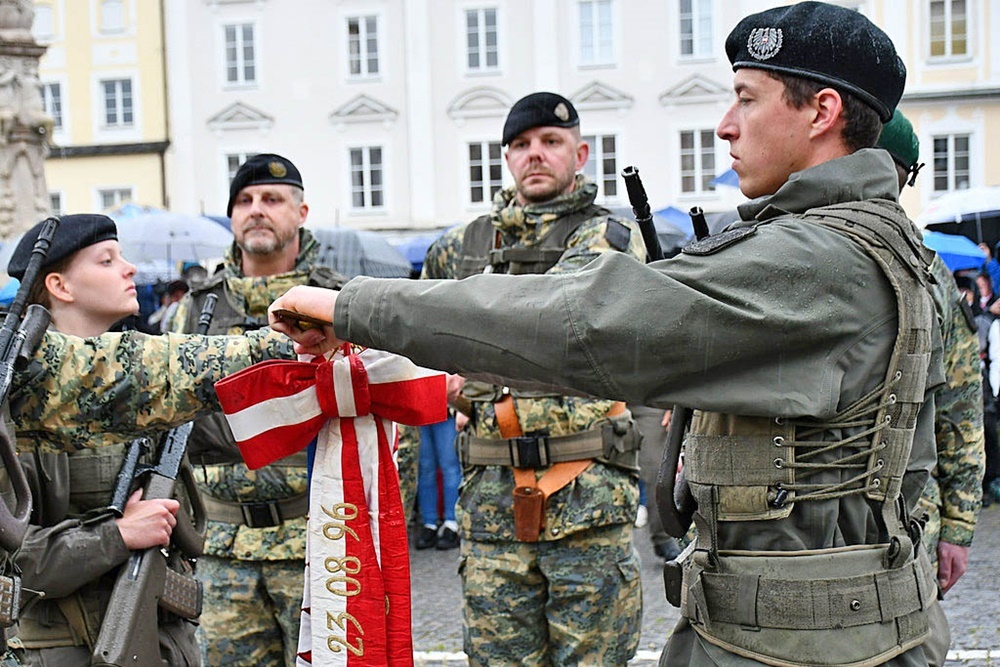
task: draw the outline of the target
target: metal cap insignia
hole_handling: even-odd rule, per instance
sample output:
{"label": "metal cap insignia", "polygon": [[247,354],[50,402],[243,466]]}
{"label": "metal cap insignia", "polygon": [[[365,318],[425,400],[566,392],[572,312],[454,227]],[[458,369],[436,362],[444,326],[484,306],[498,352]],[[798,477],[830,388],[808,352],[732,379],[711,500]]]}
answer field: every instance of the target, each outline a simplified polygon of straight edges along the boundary
{"label": "metal cap insignia", "polygon": [[756,28],[751,31],[747,44],[747,48],[751,56],[758,60],[767,60],[775,56],[779,51],[783,42],[783,34],[781,28]]}
{"label": "metal cap insignia", "polygon": [[273,161],[268,164],[268,169],[271,175],[276,178],[284,178],[287,174],[287,170],[284,164],[278,161]]}
{"label": "metal cap insignia", "polygon": [[560,120],[564,122],[568,121],[570,116],[569,111],[565,103],[561,102],[553,109],[553,114]]}

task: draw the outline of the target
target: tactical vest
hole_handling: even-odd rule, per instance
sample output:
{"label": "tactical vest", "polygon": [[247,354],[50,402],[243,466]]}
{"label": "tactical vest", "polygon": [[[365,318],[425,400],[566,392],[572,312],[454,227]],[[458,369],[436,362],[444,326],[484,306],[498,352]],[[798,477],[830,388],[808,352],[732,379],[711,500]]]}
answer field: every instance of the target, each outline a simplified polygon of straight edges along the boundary
{"label": "tactical vest", "polygon": [[[681,612],[704,639],[734,653],[774,666],[829,665],[861,667],[880,664],[923,642],[929,629],[925,610],[935,602],[936,588],[924,551],[919,544],[919,531],[908,525],[898,503],[919,412],[923,404],[930,360],[934,309],[926,282],[930,256],[910,222],[894,202],[869,202],[837,205],[810,210],[801,218],[805,224],[818,224],[851,238],[878,264],[896,294],[898,319],[897,337],[883,382],[829,420],[770,418],[698,413],[686,442],[685,473],[698,507],[695,517],[698,535],[692,556],[684,562]],[[876,507],[889,542],[882,544],[786,552],[723,551],[718,549],[718,522],[781,520],[789,516],[795,503],[835,499],[860,494]],[[837,469],[840,483],[817,484],[815,474]]]}
{"label": "tactical vest", "polygon": [[[459,435],[458,444],[460,457],[464,465],[505,465],[540,468],[556,463],[593,458],[624,468],[636,469],[640,437],[628,412],[610,418],[590,431],[554,438],[530,434],[512,441],[478,438],[466,431]],[[584,222],[596,217],[610,215],[607,209],[593,204],[555,220],[545,235],[529,247],[503,248],[498,246],[497,232],[489,215],[481,216],[468,225],[464,233],[456,277],[460,279],[486,272],[516,275],[541,274],[555,266],[566,250],[570,238]],[[471,402],[495,403],[510,395],[516,398],[538,399],[560,397],[560,393],[549,390],[528,390],[506,387],[478,381],[466,381],[462,394]]]}
{"label": "tactical vest", "polygon": [[[199,316],[207,295],[213,293],[219,296],[209,329],[209,334],[228,334],[234,331],[244,332],[261,328],[268,325],[266,317],[252,317],[243,312],[226,288],[225,272],[219,272],[192,293],[193,299],[183,331],[190,332],[196,331]],[[189,456],[194,465],[207,465],[241,463],[243,458],[233,440],[227,423],[222,413],[213,413],[197,419],[189,440]],[[304,284],[338,290],[345,282],[344,277],[326,267],[313,267]],[[306,467],[305,452],[284,458],[273,465]]]}
{"label": "tactical vest", "polygon": [[[484,272],[517,275],[545,273],[555,265],[566,251],[569,238],[589,219],[611,213],[606,209],[593,204],[573,212],[553,222],[548,232],[531,247],[507,248],[497,247],[497,233],[490,215],[481,216],[468,225],[464,234],[456,278],[461,279]],[[508,393],[518,398],[547,398],[561,395],[550,391],[528,391],[508,388],[477,381],[469,381],[464,385],[463,396],[474,402],[496,402]]]}

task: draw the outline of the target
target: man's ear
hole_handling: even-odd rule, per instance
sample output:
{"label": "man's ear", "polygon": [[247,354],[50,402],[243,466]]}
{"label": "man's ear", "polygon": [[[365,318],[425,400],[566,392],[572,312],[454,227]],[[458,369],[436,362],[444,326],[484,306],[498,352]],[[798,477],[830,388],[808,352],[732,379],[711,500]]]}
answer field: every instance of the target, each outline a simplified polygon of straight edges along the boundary
{"label": "man's ear", "polygon": [[305,225],[307,218],[309,209],[308,204],[304,203],[299,205],[300,222],[298,226],[301,228]]}
{"label": "man's ear", "polygon": [[841,95],[835,90],[831,88],[824,88],[815,95],[811,103],[814,113],[811,125],[810,137],[815,137],[837,129],[843,119],[843,101]]}
{"label": "man's ear", "polygon": [[52,299],[65,303],[73,303],[75,299],[68,287],[63,273],[54,272],[46,275],[44,279],[44,286],[49,293]]}

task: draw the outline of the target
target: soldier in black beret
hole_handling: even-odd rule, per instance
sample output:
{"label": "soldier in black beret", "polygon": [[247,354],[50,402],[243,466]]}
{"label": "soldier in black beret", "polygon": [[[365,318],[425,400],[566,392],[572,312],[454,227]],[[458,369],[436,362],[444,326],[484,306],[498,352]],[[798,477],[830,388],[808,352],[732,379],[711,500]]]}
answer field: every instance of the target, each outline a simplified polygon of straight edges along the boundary
{"label": "soldier in black beret", "polygon": [[[841,666],[924,667],[929,661],[923,645],[942,613],[919,530],[909,519],[935,463],[932,392],[945,381],[928,276],[932,255],[899,204],[894,160],[874,145],[905,87],[905,73],[891,40],[863,15],[832,4],[805,2],[754,14],[742,20],[727,38],[737,98],[718,124],[717,135],[728,143],[742,192],[751,198],[727,230],[686,246],[678,257],[648,264],[607,252],[571,275],[480,275],[423,286],[376,279],[351,280],[340,292],[295,288],[272,305],[332,322],[332,327],[301,332],[274,318],[274,326],[296,338],[304,352],[321,353],[344,341],[401,354],[421,365],[478,377],[502,378],[509,391],[528,381],[665,409],[675,402],[696,409],[687,427],[675,416],[685,448],[680,508],[664,485],[677,476],[677,461],[663,461],[658,492],[660,510],[678,530],[693,521],[698,537],[665,572],[669,596],[682,613],[659,663],[668,667]],[[492,588],[488,603],[472,596],[488,577],[473,578],[486,554],[499,552],[498,530],[511,518],[512,494],[490,468],[480,474],[497,494],[490,506],[463,507],[465,608],[511,608],[514,573]],[[499,625],[470,627],[470,644],[495,635],[497,651],[522,649],[522,664],[624,664],[593,653],[536,652],[524,621],[517,629],[490,635]],[[572,503],[558,490],[544,501],[548,531],[570,532],[555,506]],[[531,550],[508,553],[504,563],[524,574]],[[533,439],[510,436],[486,451],[506,452]],[[607,517],[614,507],[594,504],[577,516]],[[550,619],[557,604],[540,594],[547,608],[531,617]],[[481,498],[475,477],[467,479],[462,494]],[[475,659],[474,664],[516,664],[516,659]],[[571,494],[589,489],[581,474]],[[621,633],[627,618],[620,613],[612,626]],[[479,393],[491,400],[505,392]],[[522,467],[541,468],[533,458]]]}
{"label": "soldier in black beret", "polygon": [[[117,228],[113,220],[105,215],[95,214],[74,214],[61,216],[59,225],[52,240],[39,277],[29,295],[29,303],[39,303],[48,307],[52,306],[50,289],[47,285],[49,274],[63,272],[73,260],[76,253],[84,248],[109,240],[117,241]],[[24,275],[34,247],[45,221],[31,228],[22,236],[9,261],[7,271],[9,275],[20,280]],[[119,317],[108,322],[106,328],[122,317],[133,313],[124,312]],[[115,248],[120,257],[120,250],[115,243]],[[136,267],[132,266],[133,274]]]}
{"label": "soldier in black beret", "polygon": [[[199,629],[203,665],[294,664],[298,639],[305,547],[307,501],[305,457],[293,457],[257,472],[248,471],[220,412],[197,418],[188,441],[190,459],[199,469],[198,481],[208,513],[208,533],[204,553],[199,559],[199,579],[207,583]],[[319,264],[320,245],[306,225],[309,212],[300,171],[288,157],[272,153],[261,153],[248,158],[237,171],[230,186],[227,209],[234,238],[222,267],[180,299],[169,326],[176,333],[195,333],[204,302],[211,293],[219,297],[208,333],[237,335],[266,325],[266,306],[293,285],[305,284],[337,287],[344,281],[340,275]],[[235,580],[262,595],[234,603],[230,584]]]}

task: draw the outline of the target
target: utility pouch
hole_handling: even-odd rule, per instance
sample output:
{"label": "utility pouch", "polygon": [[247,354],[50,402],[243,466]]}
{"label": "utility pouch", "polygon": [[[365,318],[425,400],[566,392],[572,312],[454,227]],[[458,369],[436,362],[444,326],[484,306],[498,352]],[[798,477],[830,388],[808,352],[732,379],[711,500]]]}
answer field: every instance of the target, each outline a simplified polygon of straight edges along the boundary
{"label": "utility pouch", "polygon": [[518,541],[525,542],[537,542],[539,537],[544,516],[545,497],[542,491],[535,487],[523,486],[515,486],[513,493],[513,503],[515,526],[515,536]]}
{"label": "utility pouch", "polygon": [[663,569],[663,576],[665,591],[665,596],[668,602],[675,608],[680,608],[683,577],[683,565],[676,560],[672,560],[664,564]]}
{"label": "utility pouch", "polygon": [[21,580],[19,576],[4,575],[0,575],[0,628],[10,627],[16,623],[18,619],[20,606]]}

